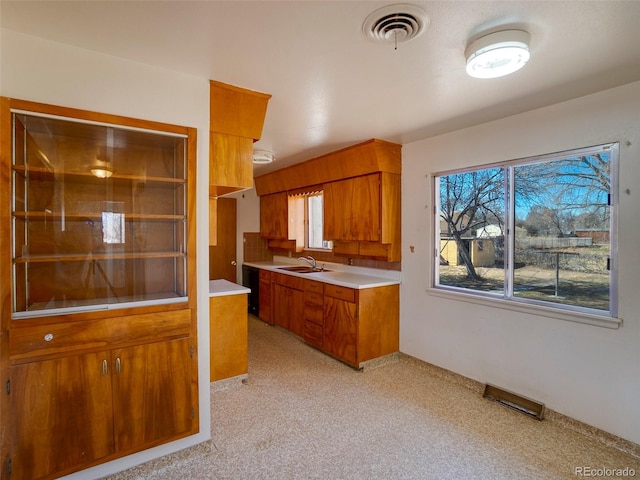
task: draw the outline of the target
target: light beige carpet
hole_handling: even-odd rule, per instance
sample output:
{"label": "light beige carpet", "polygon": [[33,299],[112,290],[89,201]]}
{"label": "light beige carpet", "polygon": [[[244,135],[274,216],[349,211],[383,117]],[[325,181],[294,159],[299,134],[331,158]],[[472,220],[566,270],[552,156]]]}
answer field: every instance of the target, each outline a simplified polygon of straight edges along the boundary
{"label": "light beige carpet", "polygon": [[[435,374],[433,368],[402,354],[391,362],[359,372],[306,345],[299,338],[249,317],[249,377],[246,384],[212,392],[212,440],[110,477],[110,480],[153,479],[473,479],[577,479],[586,474],[616,474],[618,469],[633,470],[640,479],[640,460],[551,421],[539,421],[482,398],[478,392]],[[597,478],[629,478],[606,475]]]}

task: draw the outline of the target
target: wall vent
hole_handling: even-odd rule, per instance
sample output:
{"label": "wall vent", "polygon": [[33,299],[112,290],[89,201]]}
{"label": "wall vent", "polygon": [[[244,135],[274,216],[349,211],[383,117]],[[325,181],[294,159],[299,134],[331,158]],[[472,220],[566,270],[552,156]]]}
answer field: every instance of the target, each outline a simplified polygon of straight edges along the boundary
{"label": "wall vent", "polygon": [[520,395],[486,383],[483,397],[497,402],[508,407],[532,417],[542,420],[544,416],[545,405],[539,402]]}
{"label": "wall vent", "polygon": [[426,29],[429,24],[429,19],[425,12],[417,6],[404,4],[396,4],[381,8],[375,11],[368,16],[363,24],[363,34],[371,40],[397,44],[408,41],[422,34]]}

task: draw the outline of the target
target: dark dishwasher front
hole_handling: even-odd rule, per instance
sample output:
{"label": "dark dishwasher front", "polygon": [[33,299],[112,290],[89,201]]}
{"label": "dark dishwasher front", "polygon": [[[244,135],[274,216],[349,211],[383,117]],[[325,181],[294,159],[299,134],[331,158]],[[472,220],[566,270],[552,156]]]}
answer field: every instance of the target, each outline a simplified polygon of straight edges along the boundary
{"label": "dark dishwasher front", "polygon": [[259,268],[243,264],[242,269],[242,284],[251,290],[248,297],[248,313],[259,317]]}

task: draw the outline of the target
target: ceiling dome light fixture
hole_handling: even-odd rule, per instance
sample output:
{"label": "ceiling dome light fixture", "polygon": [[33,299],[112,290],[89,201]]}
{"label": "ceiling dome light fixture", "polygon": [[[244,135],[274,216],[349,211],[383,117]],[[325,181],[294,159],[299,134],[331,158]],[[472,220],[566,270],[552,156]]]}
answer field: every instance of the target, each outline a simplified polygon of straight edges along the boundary
{"label": "ceiling dome light fixture", "polygon": [[264,164],[269,164],[275,161],[275,154],[269,150],[259,149],[255,149],[253,155],[253,164],[261,165]]}
{"label": "ceiling dome light fixture", "polygon": [[465,51],[466,63],[466,72],[471,76],[477,78],[496,78],[510,74],[522,68],[530,58],[529,47],[530,34],[521,30],[503,30],[483,36],[472,42]]}

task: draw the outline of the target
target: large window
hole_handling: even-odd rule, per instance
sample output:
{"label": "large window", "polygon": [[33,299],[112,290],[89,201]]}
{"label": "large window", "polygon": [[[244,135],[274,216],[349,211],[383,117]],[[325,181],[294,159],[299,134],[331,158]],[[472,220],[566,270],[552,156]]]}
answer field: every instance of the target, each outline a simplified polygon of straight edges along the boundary
{"label": "large window", "polygon": [[609,144],[594,147],[498,164],[488,167],[439,174],[434,177],[436,250],[434,287],[532,304],[551,305],[572,310],[616,316],[616,214],[615,202],[618,144]]}

